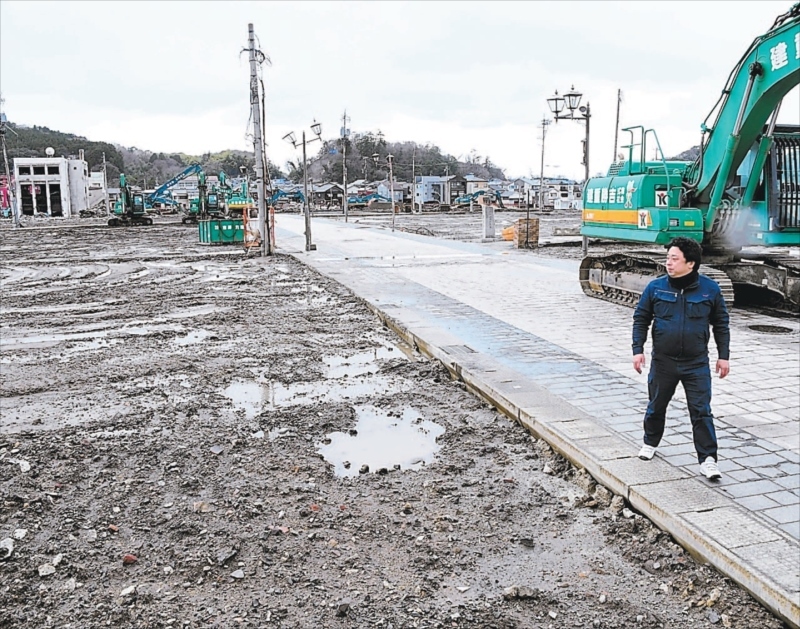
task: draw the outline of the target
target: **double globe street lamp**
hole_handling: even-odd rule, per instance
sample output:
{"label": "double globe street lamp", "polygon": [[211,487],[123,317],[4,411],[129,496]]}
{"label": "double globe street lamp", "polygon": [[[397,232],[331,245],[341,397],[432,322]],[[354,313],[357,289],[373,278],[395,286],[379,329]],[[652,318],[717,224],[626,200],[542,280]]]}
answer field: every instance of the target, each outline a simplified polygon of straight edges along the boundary
{"label": "double globe street lamp", "polygon": [[[387,154],[387,161],[389,169],[390,195],[391,199],[392,221],[392,232],[395,228],[395,215],[396,211],[395,204],[394,186],[393,177],[393,154]],[[377,168],[379,164],[380,155],[375,152],[372,156],[374,162]]]}
{"label": "double globe street lamp", "polygon": [[315,120],[310,127],[315,136],[307,141],[305,129],[302,132],[301,139],[298,143],[294,132],[290,132],[282,138],[292,144],[295,149],[302,144],[304,192],[305,243],[305,251],[316,250],[316,245],[312,244],[311,239],[311,225],[308,186],[306,148],[306,144],[317,140],[321,141],[321,124]]}
{"label": "double globe street lamp", "polygon": [[[583,94],[576,91],[573,84],[569,92],[560,97],[557,90],[552,98],[546,100],[556,122],[560,120],[573,120],[585,122],[585,138],[583,142],[583,164],[585,168],[584,193],[581,203],[585,203],[585,190],[589,177],[589,151],[590,129],[590,105],[588,101],[585,106],[579,105]],[[587,236],[582,237],[582,252],[584,256],[587,254],[588,244]]]}

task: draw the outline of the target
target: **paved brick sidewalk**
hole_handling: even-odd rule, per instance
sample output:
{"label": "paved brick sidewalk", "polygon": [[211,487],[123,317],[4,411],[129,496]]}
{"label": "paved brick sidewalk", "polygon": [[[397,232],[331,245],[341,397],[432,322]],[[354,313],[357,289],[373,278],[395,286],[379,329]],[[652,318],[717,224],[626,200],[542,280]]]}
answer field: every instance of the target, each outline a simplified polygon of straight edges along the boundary
{"label": "paved brick sidewalk", "polygon": [[[743,585],[790,624],[800,626],[800,335],[798,322],[732,309],[731,374],[726,380],[714,379],[713,407],[720,446],[721,482],[711,484],[699,475],[685,401],[680,389],[670,409],[664,439],[655,460],[643,463],[635,456],[641,443],[642,416],[646,403],[646,374],[636,374],[631,365],[630,336],[632,309],[584,297],[577,283],[577,262],[557,260],[514,249],[508,241],[480,244],[438,240],[401,232],[315,219],[311,230],[318,251],[304,252],[303,220],[297,216],[277,215],[278,247],[350,288],[408,340],[446,364],[478,392],[554,446],[690,548]],[[765,332],[752,325],[788,329],[785,333]]]}

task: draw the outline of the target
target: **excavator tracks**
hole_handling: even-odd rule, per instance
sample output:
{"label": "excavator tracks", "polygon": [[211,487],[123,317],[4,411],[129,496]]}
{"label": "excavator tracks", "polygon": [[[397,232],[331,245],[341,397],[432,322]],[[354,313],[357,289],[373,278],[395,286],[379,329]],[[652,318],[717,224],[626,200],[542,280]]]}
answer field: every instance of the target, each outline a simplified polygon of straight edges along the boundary
{"label": "excavator tracks", "polygon": [[[588,256],[582,260],[579,271],[580,284],[585,294],[589,296],[629,307],[635,307],[644,289],[651,280],[666,273],[666,268],[663,262],[664,256],[661,252],[640,251],[623,254],[613,254],[601,256]],[[723,297],[728,305],[732,305],[734,297],[733,284],[724,272],[712,267],[702,265],[701,273],[715,280],[721,287]]]}
{"label": "excavator tracks", "polygon": [[718,265],[733,282],[737,293],[737,305],[751,306],[778,315],[795,317],[800,315],[800,257],[776,252],[765,254],[744,254],[734,262]]}

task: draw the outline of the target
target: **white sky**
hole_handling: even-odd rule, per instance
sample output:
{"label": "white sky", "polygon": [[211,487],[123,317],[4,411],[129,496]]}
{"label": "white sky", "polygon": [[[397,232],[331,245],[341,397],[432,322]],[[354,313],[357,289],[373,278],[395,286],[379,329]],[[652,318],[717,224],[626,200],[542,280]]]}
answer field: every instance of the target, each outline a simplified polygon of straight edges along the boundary
{"label": "white sky", "polygon": [[[353,132],[382,131],[389,141],[430,142],[462,160],[473,150],[505,169],[507,176],[538,175],[541,162],[540,120],[549,112],[546,101],[556,88],[562,93],[574,85],[591,104],[591,172],[605,171],[613,156],[617,88],[623,90],[621,124],[655,128],[667,157],[699,143],[699,126],[716,101],[732,68],[752,41],[792,6],[792,1],[670,2],[234,2],[38,2],[0,0],[0,86],[9,120],[149,150],[198,154],[230,148],[253,150],[246,136],[249,113],[249,66],[246,52],[248,23],[252,21],[262,49],[273,63],[265,69],[268,154],[282,168],[297,152],[280,138],[289,131],[299,133],[316,119],[323,124],[323,138],[337,135],[346,108]],[[544,174],[583,178],[581,146],[583,123],[563,121],[548,127]],[[795,88],[783,105],[780,121],[800,123],[800,101]]]}

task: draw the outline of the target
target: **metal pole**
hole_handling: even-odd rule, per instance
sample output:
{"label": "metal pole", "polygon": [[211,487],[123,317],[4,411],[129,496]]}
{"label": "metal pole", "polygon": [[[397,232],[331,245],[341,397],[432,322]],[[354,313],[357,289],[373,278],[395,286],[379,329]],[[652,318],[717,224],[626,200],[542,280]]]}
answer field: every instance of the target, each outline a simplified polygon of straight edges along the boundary
{"label": "metal pole", "polygon": [[[621,89],[618,89],[617,103],[616,118],[615,133],[614,148],[613,162],[617,162],[618,136],[621,104],[622,96]],[[587,114],[588,112],[588,105],[587,107]]]}
{"label": "metal pole", "polygon": [[[587,102],[585,116],[586,128],[586,132],[584,149],[585,153],[584,157],[585,173],[584,189],[582,197],[582,200],[585,200],[586,189],[590,173],[590,163],[589,159],[590,153],[590,146],[589,142],[590,138],[590,106],[588,100]],[[586,257],[588,254],[588,237],[584,235],[582,238],[582,256]]]}
{"label": "metal pole", "polygon": [[305,238],[306,242],[305,247],[305,251],[310,251],[314,248],[311,242],[311,235],[310,212],[308,188],[307,170],[306,151],[306,135],[304,130],[302,134],[303,160],[303,169],[304,191],[305,200],[304,205],[305,227]]}
{"label": "metal pole", "polygon": [[3,118],[0,122],[0,143],[2,143],[2,149],[6,179],[7,188],[9,197],[9,201],[12,214],[13,227],[18,228],[22,227],[19,215],[16,200],[15,190],[12,186],[12,182],[9,169],[5,137],[5,121]]}
{"label": "metal pole", "polygon": [[[248,44],[250,68],[250,92],[254,135],[253,140],[255,156],[255,167],[259,231],[261,239],[261,256],[267,256],[272,255],[270,238],[267,225],[267,218],[266,195],[264,181],[264,163],[260,107],[254,30],[252,22],[248,26]],[[242,211],[248,211],[247,207]]]}
{"label": "metal pole", "polygon": [[416,209],[416,193],[415,170],[415,145],[412,151],[412,175],[411,179],[412,187],[411,193],[412,209],[412,214]]}
{"label": "metal pole", "polygon": [[104,185],[105,207],[107,217],[110,214],[109,201],[107,174],[105,152],[102,153],[103,165]]}
{"label": "metal pole", "polygon": [[540,173],[539,196],[539,211],[544,212],[543,197],[544,188],[543,179],[544,168],[545,148],[546,129],[550,122],[546,118],[542,118],[542,141],[541,162]]}
{"label": "metal pole", "polygon": [[388,157],[390,180],[390,189],[392,212],[392,232],[395,228],[395,199],[393,181],[393,156],[389,155]]}
{"label": "metal pole", "polygon": [[347,188],[347,167],[346,162],[347,130],[347,122],[346,109],[343,115],[342,137],[343,151],[343,210],[345,222],[348,222],[348,211]]}

